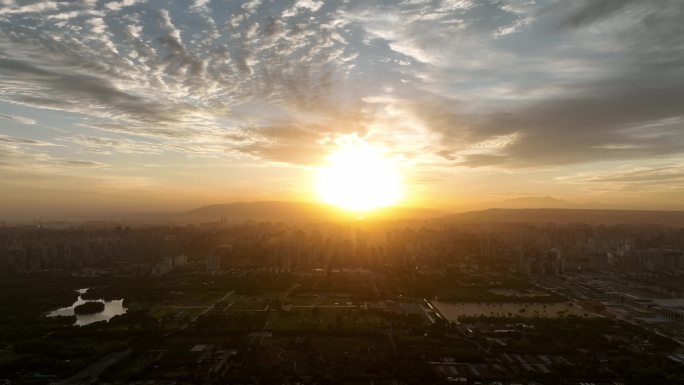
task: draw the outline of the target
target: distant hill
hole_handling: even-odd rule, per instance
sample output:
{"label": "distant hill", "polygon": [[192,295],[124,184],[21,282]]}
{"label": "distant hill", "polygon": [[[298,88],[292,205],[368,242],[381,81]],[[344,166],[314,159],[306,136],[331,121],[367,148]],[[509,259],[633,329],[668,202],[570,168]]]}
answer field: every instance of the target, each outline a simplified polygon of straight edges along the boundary
{"label": "distant hill", "polygon": [[458,222],[482,222],[505,223],[519,222],[538,223],[565,223],[616,224],[626,223],[635,224],[655,224],[679,227],[684,227],[684,211],[658,211],[636,210],[607,210],[585,209],[543,208],[531,209],[490,209],[478,211],[472,211],[449,215],[444,217],[446,220]]}
{"label": "distant hill", "polygon": [[[230,222],[259,221],[307,222],[326,221],[358,218],[358,214],[348,212],[332,206],[321,204],[304,202],[258,201],[256,202],[239,202],[224,204],[217,204],[200,207],[179,215],[175,215],[174,219],[194,222],[201,221],[217,221],[223,219]],[[446,215],[444,211],[428,209],[403,207],[391,207],[372,211],[361,215],[368,219],[420,219],[440,217]]]}
{"label": "distant hill", "polygon": [[551,208],[580,209],[597,209],[616,208],[609,205],[596,202],[580,203],[572,202],[552,197],[546,196],[544,197],[520,197],[494,202],[486,202],[473,205],[472,210],[481,210],[493,208],[510,209],[528,209]]}

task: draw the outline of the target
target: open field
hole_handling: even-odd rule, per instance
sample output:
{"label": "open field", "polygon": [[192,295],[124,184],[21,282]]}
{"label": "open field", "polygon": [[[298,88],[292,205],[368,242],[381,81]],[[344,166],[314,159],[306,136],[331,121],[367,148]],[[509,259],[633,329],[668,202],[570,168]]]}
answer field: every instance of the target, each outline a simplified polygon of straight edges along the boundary
{"label": "open field", "polygon": [[464,302],[456,303],[436,301],[430,302],[435,306],[446,319],[450,321],[457,321],[460,316],[486,316],[509,317],[536,317],[555,318],[572,315],[581,317],[593,315],[585,310],[566,302],[558,303],[488,303]]}

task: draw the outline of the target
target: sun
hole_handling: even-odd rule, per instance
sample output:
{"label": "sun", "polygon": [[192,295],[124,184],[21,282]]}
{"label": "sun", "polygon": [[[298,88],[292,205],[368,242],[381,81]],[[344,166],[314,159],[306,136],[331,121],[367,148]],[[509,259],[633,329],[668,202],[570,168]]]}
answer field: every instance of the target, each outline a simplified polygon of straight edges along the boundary
{"label": "sun", "polygon": [[381,150],[367,143],[361,138],[353,137],[337,141],[337,148],[326,159],[326,163],[317,170],[316,186],[320,199],[329,204],[354,212],[364,212],[392,205],[398,203],[402,196],[402,178],[395,160],[386,156]]}

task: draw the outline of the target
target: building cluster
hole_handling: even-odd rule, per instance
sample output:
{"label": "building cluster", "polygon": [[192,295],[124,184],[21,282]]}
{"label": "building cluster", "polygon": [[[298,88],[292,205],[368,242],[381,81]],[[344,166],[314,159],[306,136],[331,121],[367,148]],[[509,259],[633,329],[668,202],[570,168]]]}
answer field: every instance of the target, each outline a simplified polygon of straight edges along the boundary
{"label": "building cluster", "polygon": [[0,227],[0,273],[43,271],[59,271],[76,272],[83,269],[101,269],[121,274],[167,274],[183,266],[214,272],[224,271],[236,268],[264,268],[274,271],[287,272],[314,269],[358,268],[371,269],[407,269],[426,266],[442,269],[452,265],[465,263],[482,270],[502,270],[525,275],[559,275],[585,271],[683,274],[684,270],[684,231],[656,226],[595,226],[586,224],[548,225],[516,224],[453,224],[437,222],[377,223],[354,222],[304,225],[291,225],[280,223],[209,224],[197,226],[94,227],[85,225],[56,228],[45,226]]}
{"label": "building cluster", "polygon": [[156,263],[152,269],[151,275],[162,275],[167,274],[173,271],[186,265],[188,261],[187,256],[182,254],[174,257],[168,256],[163,257],[160,261]]}
{"label": "building cluster", "polygon": [[24,228],[0,228],[0,273],[29,272],[52,270],[78,270],[105,262],[110,252],[120,246],[119,239],[103,234],[96,234],[84,237],[82,231],[61,231],[44,229]]}
{"label": "building cluster", "polygon": [[674,298],[648,298],[622,292],[614,292],[609,294],[612,303],[619,305],[627,306],[646,315],[650,314],[680,323],[684,323],[684,299]]}
{"label": "building cluster", "polygon": [[536,225],[491,225],[479,235],[481,261],[513,267],[520,274],[559,274],[586,271],[607,272],[684,273],[684,231],[656,226],[633,225],[605,226],[592,226],[585,224],[554,225],[550,224],[542,226]]}

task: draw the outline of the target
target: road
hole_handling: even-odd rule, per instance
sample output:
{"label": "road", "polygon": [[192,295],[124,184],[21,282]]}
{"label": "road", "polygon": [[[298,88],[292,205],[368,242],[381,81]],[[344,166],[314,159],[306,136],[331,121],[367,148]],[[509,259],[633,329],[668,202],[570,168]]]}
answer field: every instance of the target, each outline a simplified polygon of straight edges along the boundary
{"label": "road", "polygon": [[224,301],[229,297],[236,291],[232,290],[231,290],[222,297],[208,306],[201,312],[199,313],[181,328],[181,329],[185,329],[186,328],[191,324],[195,323],[199,317],[203,316],[204,315],[213,310],[220,303]]}
{"label": "road", "polygon": [[98,377],[110,366],[130,355],[132,350],[128,349],[123,351],[114,352],[83,369],[67,380],[60,382],[60,384],[78,383],[81,384],[90,381],[91,383],[95,383]]}
{"label": "road", "polygon": [[[269,315],[266,319],[262,328],[259,333],[254,333],[249,342],[247,346],[245,356],[238,368],[244,367],[248,363],[250,358],[255,355],[259,345],[261,345],[263,339],[268,331],[270,324],[270,307],[268,308]],[[281,303],[289,296],[291,292],[299,286],[299,284],[293,284],[280,298]],[[255,345],[258,340],[260,344]],[[296,368],[296,362],[294,366]]]}

